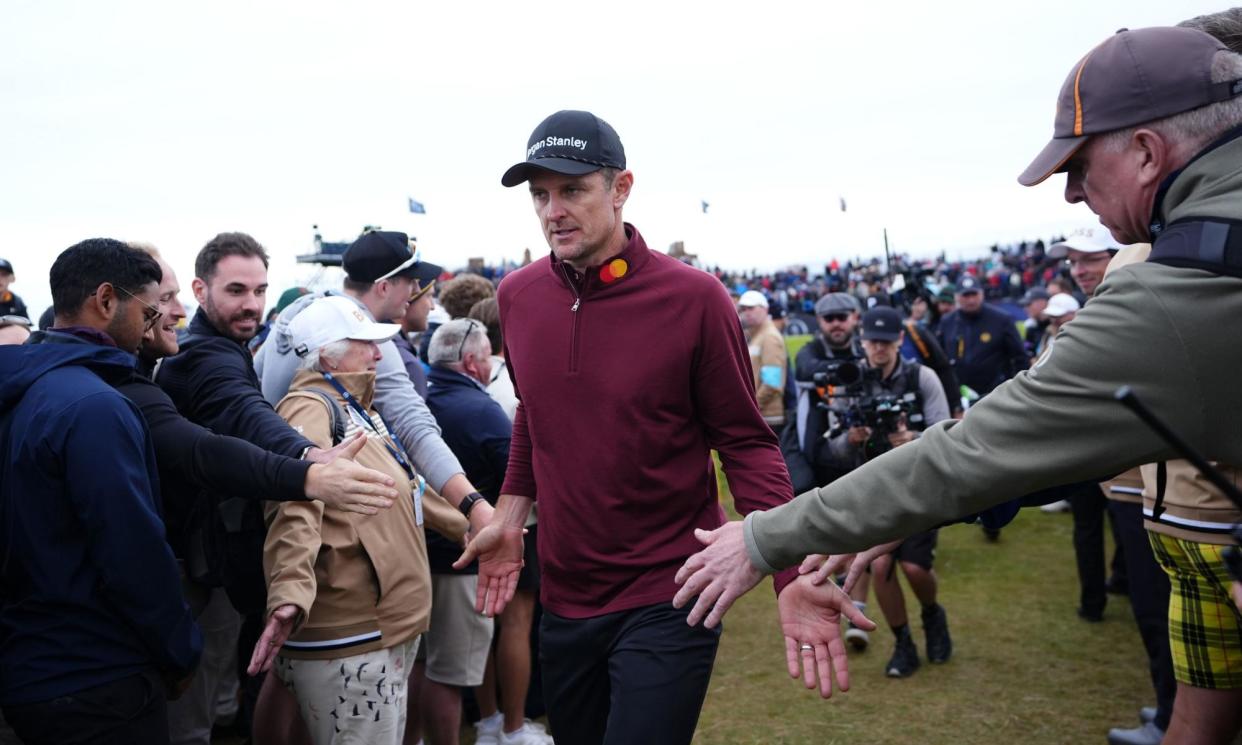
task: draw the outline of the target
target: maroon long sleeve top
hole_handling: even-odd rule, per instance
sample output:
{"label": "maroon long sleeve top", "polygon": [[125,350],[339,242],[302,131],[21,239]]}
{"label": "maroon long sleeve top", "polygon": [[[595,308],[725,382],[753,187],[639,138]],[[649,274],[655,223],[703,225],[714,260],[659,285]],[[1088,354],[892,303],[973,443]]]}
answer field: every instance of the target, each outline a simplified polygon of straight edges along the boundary
{"label": "maroon long sleeve top", "polygon": [[[669,601],[677,590],[673,577],[685,559],[702,547],[694,537],[693,528],[714,529],[723,523],[710,451],[718,450],[739,512],[771,508],[792,499],[792,488],[776,437],[757,409],[748,350],[734,306],[718,279],[648,248],[637,230],[626,223],[627,244],[621,253],[582,274],[548,256],[505,277],[498,294],[507,364],[519,399],[503,493],[536,499],[539,509],[538,550],[542,573],[542,603],[553,613],[568,618],[584,618]],[[788,573],[776,577],[778,592],[792,576]]]}

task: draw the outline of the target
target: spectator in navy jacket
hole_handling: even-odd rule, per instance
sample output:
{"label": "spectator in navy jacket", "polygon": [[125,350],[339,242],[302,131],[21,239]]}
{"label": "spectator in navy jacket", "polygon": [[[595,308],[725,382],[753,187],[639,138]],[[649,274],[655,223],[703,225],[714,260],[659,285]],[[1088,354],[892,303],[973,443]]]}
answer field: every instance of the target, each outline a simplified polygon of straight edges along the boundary
{"label": "spectator in navy jacket", "polygon": [[57,320],[53,331],[37,333],[28,345],[0,347],[0,528],[5,550],[0,573],[0,700],[7,721],[25,743],[101,742],[168,743],[166,693],[177,694],[198,661],[203,640],[182,597],[176,562],[165,539],[152,444],[140,411],[111,386],[132,374],[139,342],[161,316],[157,307],[160,267],[150,257],[115,240],[93,239],[73,246],[59,256],[49,273]]}

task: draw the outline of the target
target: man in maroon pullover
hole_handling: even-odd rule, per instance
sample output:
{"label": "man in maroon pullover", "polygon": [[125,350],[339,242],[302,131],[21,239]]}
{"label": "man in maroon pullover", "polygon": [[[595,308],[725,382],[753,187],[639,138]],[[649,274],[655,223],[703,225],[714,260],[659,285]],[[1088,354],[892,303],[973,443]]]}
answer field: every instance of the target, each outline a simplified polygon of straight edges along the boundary
{"label": "man in maroon pullover", "polygon": [[[720,633],[717,619],[674,606],[676,571],[700,545],[695,534],[723,524],[710,450],[718,451],[740,512],[765,509],[791,500],[792,489],[776,438],[756,407],[748,349],[732,302],[718,279],[647,248],[637,229],[621,220],[633,183],[620,140],[610,125],[587,112],[561,111],[543,120],[529,140],[526,160],[508,169],[501,181],[507,187],[526,182],[552,254],[507,276],[497,292],[507,361],[518,399],[509,464],[495,519],[468,547],[461,562],[480,557],[479,610],[495,614],[512,595],[522,555],[522,525],[534,499],[540,504],[538,552],[542,575],[541,665],[550,722],[558,743],[690,743],[710,677]],[[810,604],[794,602],[807,593],[824,591],[787,574],[776,577],[786,637],[817,641],[801,650],[807,664],[845,658],[835,623],[803,615]],[[842,610],[868,629],[870,625],[842,595]]]}

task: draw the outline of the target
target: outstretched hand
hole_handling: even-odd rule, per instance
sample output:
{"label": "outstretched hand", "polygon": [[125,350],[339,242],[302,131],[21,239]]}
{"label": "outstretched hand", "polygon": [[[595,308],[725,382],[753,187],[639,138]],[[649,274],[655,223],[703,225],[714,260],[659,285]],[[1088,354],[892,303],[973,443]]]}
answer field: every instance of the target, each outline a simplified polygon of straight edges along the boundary
{"label": "outstretched hand", "polygon": [[875,559],[890,553],[902,542],[899,540],[877,546],[857,554],[841,554],[829,556],[814,554],[808,555],[799,567],[799,575],[810,575],[813,584],[821,585],[846,570],[846,577],[841,587],[848,594],[857,582]]}
{"label": "outstretched hand", "polygon": [[296,605],[288,604],[279,607],[271,614],[260,638],[256,643],[247,670],[248,675],[255,676],[270,669],[279,651],[289,636],[300,611]]}
{"label": "outstretched hand", "polygon": [[848,662],[839,624],[842,613],[857,627],[869,631],[877,627],[859,611],[847,594],[831,582],[816,585],[808,575],[802,575],[785,587],[778,597],[778,609],[782,631],[785,637],[787,669],[792,679],[801,677],[806,688],[814,689],[818,680],[819,694],[826,699],[832,695],[832,671],[835,670],[838,690],[845,691],[849,689]]}
{"label": "outstretched hand", "polygon": [[470,540],[460,557],[452,566],[457,569],[464,568],[477,558],[479,562],[479,569],[475,610],[491,618],[499,615],[515,595],[518,577],[523,564],[523,541],[524,529],[496,524],[489,524]]}
{"label": "outstretched hand", "polygon": [[330,450],[311,449],[306,458],[315,462],[307,472],[304,490],[308,498],[317,499],[332,507],[367,515],[374,515],[381,509],[388,509],[398,496],[393,479],[385,474],[358,464],[353,460],[366,444],[366,435],[360,432],[355,437],[347,439]]}
{"label": "outstretched hand", "polygon": [[734,601],[759,583],[764,576],[751,562],[745,546],[742,521],[731,521],[712,531],[695,529],[695,537],[707,547],[689,557],[675,576],[675,583],[682,585],[673,600],[674,607],[681,608],[692,598],[699,597],[687,618],[688,625],[694,626],[702,620],[707,628],[712,628],[719,624]]}

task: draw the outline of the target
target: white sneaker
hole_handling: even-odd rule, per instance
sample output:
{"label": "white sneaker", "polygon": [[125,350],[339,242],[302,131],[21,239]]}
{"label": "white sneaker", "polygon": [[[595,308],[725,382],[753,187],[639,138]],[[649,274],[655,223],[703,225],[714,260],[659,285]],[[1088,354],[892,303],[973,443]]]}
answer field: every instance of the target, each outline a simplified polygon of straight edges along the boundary
{"label": "white sneaker", "polygon": [[1041,511],[1047,513],[1062,513],[1071,511],[1071,506],[1068,500],[1063,500],[1065,499],[1039,506]]}
{"label": "white sneaker", "polygon": [[513,732],[502,732],[499,741],[500,745],[553,745],[553,738],[546,733],[546,729],[541,725],[526,719],[521,727]]}
{"label": "white sneaker", "polygon": [[474,723],[476,731],[476,745],[498,745],[503,727],[503,715],[499,711],[492,715]]}

